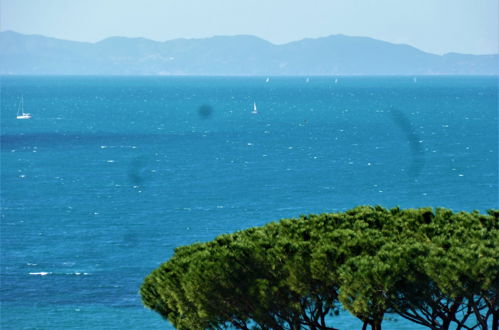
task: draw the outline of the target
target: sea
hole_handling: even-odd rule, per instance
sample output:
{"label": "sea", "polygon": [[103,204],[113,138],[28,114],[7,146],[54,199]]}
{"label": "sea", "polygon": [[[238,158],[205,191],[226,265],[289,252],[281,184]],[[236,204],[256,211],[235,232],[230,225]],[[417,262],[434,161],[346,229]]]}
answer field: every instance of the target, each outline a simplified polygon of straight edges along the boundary
{"label": "sea", "polygon": [[[350,77],[130,77],[70,76],[1,76],[1,233],[0,266],[1,329],[172,329],[172,325],[142,305],[138,291],[145,276],[171,257],[176,247],[210,240],[219,235],[307,214],[344,211],[359,205],[379,205],[389,208],[443,207],[463,211],[498,209],[498,77],[450,76]],[[345,310],[331,320],[334,328],[359,329],[362,325]],[[413,324],[391,315],[383,324],[385,329],[417,329]],[[32,119],[15,119],[22,97],[24,112],[31,113]]]}

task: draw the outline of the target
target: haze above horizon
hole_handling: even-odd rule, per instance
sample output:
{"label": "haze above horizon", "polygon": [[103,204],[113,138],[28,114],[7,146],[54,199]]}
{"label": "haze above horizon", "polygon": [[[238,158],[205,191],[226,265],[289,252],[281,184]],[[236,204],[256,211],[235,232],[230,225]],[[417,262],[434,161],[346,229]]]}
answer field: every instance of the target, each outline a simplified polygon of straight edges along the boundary
{"label": "haze above horizon", "polygon": [[313,4],[292,0],[275,0],[271,2],[261,0],[245,1],[216,0],[205,2],[198,0],[147,0],[142,2],[110,0],[104,2],[97,0],[76,1],[52,0],[2,0],[0,7],[1,31],[11,30],[25,34],[37,34],[66,40],[96,42],[113,36],[140,37],[158,41],[163,41],[181,38],[204,38],[219,35],[253,35],[276,44],[282,44],[307,38],[315,38],[338,34],[369,37],[398,44],[407,44],[430,53],[441,54],[452,52],[475,54],[494,54],[499,52],[498,47],[499,34],[498,23],[499,2],[495,0],[470,1],[430,0],[408,0],[403,2],[395,0],[366,0],[361,3],[348,0],[316,0]]}

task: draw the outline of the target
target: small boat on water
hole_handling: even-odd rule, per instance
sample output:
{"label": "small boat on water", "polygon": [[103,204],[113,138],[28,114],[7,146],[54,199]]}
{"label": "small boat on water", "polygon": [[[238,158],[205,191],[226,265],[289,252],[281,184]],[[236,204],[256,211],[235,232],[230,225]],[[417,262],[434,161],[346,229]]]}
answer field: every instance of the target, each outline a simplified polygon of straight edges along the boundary
{"label": "small boat on water", "polygon": [[257,102],[254,102],[253,109],[251,113],[254,114],[258,114],[256,103]]}
{"label": "small boat on water", "polygon": [[16,119],[31,119],[32,117],[30,113],[26,113],[24,112],[23,97],[21,97],[20,105],[19,105],[17,113]]}

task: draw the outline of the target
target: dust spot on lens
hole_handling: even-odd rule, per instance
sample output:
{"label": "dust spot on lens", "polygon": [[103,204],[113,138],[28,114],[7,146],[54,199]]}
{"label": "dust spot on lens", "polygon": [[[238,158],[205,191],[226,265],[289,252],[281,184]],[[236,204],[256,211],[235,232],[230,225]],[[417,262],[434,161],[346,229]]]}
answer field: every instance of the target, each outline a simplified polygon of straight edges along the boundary
{"label": "dust spot on lens", "polygon": [[133,232],[128,232],[123,235],[122,244],[123,246],[128,247],[135,247],[139,244],[139,240],[137,234]]}
{"label": "dust spot on lens", "polygon": [[206,119],[210,118],[213,114],[213,109],[210,105],[204,104],[206,105],[201,105],[198,109],[198,115],[199,115],[201,119]]}
{"label": "dust spot on lens", "polygon": [[141,157],[140,157],[133,159],[130,164],[128,172],[128,177],[130,181],[131,184],[135,186],[141,186],[146,180],[146,169],[147,163],[145,159]]}
{"label": "dust spot on lens", "polygon": [[422,141],[413,126],[408,117],[402,112],[398,110],[392,110],[391,113],[392,119],[397,126],[404,132],[410,148],[412,156],[412,161],[409,170],[407,174],[412,177],[416,177],[419,176],[425,164],[425,157],[422,145]]}

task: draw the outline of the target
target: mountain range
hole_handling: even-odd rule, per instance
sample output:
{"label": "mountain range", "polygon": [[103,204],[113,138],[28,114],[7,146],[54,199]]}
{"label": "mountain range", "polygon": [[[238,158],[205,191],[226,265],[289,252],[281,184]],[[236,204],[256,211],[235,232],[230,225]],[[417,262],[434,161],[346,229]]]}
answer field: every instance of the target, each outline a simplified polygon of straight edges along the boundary
{"label": "mountain range", "polygon": [[499,54],[485,55],[473,55],[453,53],[438,55],[425,52],[408,45],[396,44],[365,37],[356,37],[337,35],[313,39],[305,39],[281,45],[276,45],[257,37],[245,35],[229,36],[218,36],[200,39],[178,39],[162,42],[139,38],[113,37],[94,43],[79,42],[63,40],[37,35],[27,35],[9,31],[0,32],[0,75],[207,75],[250,76],[303,75],[308,76],[321,75],[325,76],[334,75],[499,75]]}

